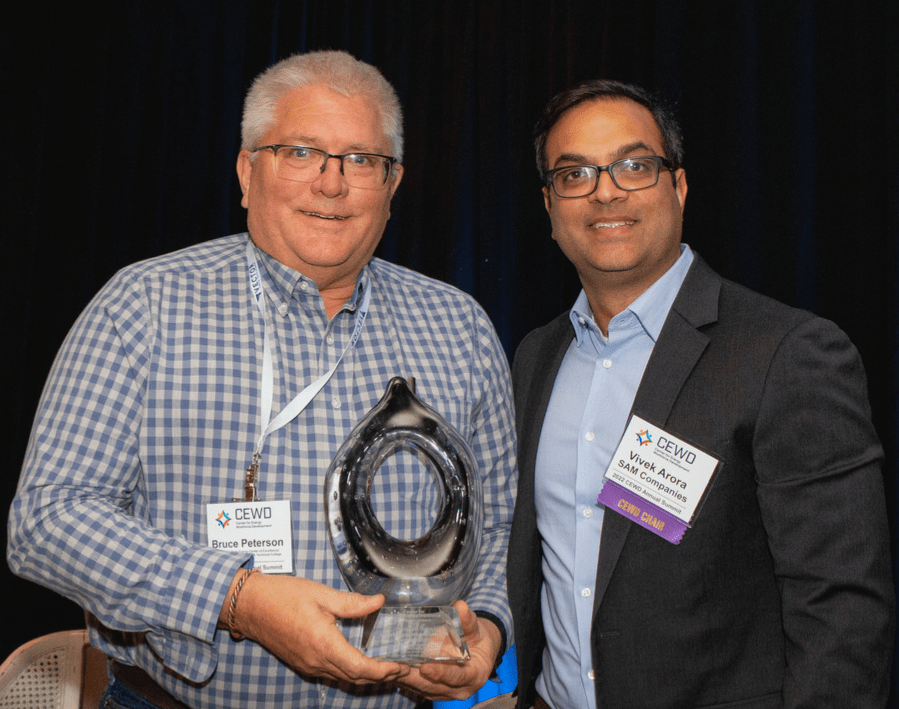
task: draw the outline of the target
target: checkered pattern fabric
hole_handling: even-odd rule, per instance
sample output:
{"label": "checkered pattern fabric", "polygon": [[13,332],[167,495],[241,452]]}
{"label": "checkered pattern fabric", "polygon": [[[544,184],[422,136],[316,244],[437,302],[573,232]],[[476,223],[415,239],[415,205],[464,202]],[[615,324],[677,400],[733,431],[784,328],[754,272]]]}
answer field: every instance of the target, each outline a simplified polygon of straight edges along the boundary
{"label": "checkered pattern fabric", "polygon": [[[242,479],[259,435],[263,323],[248,287],[244,234],[230,236],[130,266],[115,276],[92,301],[69,333],[53,367],[40,404],[10,522],[9,561],[17,573],[56,590],[89,610],[105,630],[92,633],[92,642],[113,657],[142,666],[173,694],[197,709],[273,707],[408,707],[414,703],[401,692],[345,687],[302,679],[255,642],[234,642],[215,625],[229,581],[250,555],[207,548],[205,504],[243,497]],[[484,491],[485,525],[483,556],[468,605],[499,617],[513,642],[505,592],[505,550],[515,491],[514,424],[507,362],[489,320],[472,298],[449,286],[374,258],[360,276],[356,296],[329,322],[314,283],[257,250],[268,302],[275,372],[274,413],[334,363],[350,339],[361,292],[371,288],[371,307],[360,338],[326,386],[296,419],[270,436],[263,447],[259,483],[260,499],[291,501],[296,573],[336,588],[345,588],[330,548],[323,511],[323,477],[335,452],[361,418],[377,403],[392,376],[415,377],[417,395],[446,418],[467,439],[480,466]],[[394,455],[382,466],[374,495],[379,522],[397,538],[417,538],[429,527],[439,501],[421,485],[421,465],[413,455]]]}

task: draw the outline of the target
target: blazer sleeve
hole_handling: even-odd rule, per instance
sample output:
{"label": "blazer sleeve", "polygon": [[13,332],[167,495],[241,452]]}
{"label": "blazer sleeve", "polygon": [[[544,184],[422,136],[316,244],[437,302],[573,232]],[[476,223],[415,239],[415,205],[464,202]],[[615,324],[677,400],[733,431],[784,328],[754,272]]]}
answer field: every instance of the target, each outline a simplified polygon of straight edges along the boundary
{"label": "blazer sleeve", "polygon": [[889,542],[881,468],[882,450],[872,426],[864,372],[858,353],[845,335],[833,323],[814,317],[796,325],[782,340],[770,362],[752,441],[757,480],[757,494],[781,593],[786,655],[783,707],[883,707],[887,700],[892,653],[895,604],[891,578]]}

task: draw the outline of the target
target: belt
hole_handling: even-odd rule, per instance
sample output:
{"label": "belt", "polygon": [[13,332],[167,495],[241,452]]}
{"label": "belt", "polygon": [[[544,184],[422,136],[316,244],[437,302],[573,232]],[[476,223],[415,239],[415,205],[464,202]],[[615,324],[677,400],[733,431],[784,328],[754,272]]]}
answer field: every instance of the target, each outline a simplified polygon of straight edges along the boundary
{"label": "belt", "polygon": [[159,685],[144,671],[138,667],[121,663],[113,659],[109,662],[112,675],[116,680],[161,709],[191,709],[175,698]]}
{"label": "belt", "polygon": [[535,693],[534,709],[552,709],[547,703],[540,695]]}

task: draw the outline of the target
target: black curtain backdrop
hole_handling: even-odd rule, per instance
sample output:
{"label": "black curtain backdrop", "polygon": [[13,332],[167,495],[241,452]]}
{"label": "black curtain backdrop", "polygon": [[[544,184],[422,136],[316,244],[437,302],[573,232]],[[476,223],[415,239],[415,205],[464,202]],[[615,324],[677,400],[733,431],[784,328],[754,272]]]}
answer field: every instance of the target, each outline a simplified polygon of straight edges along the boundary
{"label": "black curtain backdrop", "polygon": [[[56,350],[76,316],[111,274],[131,262],[246,228],[234,169],[243,96],[253,76],[290,53],[323,48],[345,49],[380,68],[398,89],[406,118],[405,174],[379,254],[472,292],[490,313],[510,357],[523,335],[570,306],[579,287],[575,273],[552,241],[534,164],[531,130],[549,96],[577,80],[600,76],[641,83],[676,103],[684,126],[689,187],[684,238],[721,273],[756,290],[836,321],[858,345],[866,365],[876,425],[888,452],[885,477],[893,529],[899,508],[895,482],[899,389],[897,253],[899,171],[897,167],[897,4],[872,2],[628,0],[365,1],[333,0],[157,0],[63,4],[34,0],[17,5],[0,27],[6,156],[4,222],[6,271],[1,323],[7,338],[3,371],[2,509],[13,496],[38,397]],[[32,636],[81,624],[81,611],[72,603],[13,576],[3,564],[0,575],[5,623],[0,638],[0,659]]]}

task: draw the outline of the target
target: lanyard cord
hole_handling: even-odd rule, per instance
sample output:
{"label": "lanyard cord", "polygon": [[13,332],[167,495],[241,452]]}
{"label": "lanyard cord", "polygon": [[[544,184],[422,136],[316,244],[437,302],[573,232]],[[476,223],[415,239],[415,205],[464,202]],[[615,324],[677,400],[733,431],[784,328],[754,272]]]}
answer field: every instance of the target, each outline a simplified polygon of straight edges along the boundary
{"label": "lanyard cord", "polygon": [[366,318],[371,297],[371,286],[365,289],[362,303],[357,310],[355,326],[350,340],[336,362],[327,372],[305,388],[285,406],[283,410],[272,419],[271,415],[273,398],[273,359],[265,293],[263,288],[258,265],[251,241],[247,241],[246,256],[250,288],[263,320],[263,365],[262,369],[260,425],[261,433],[254,450],[252,464],[247,468],[245,478],[245,501],[258,501],[256,476],[263,446],[267,436],[286,425],[300,414],[331,378],[346,355],[357,343]]}

